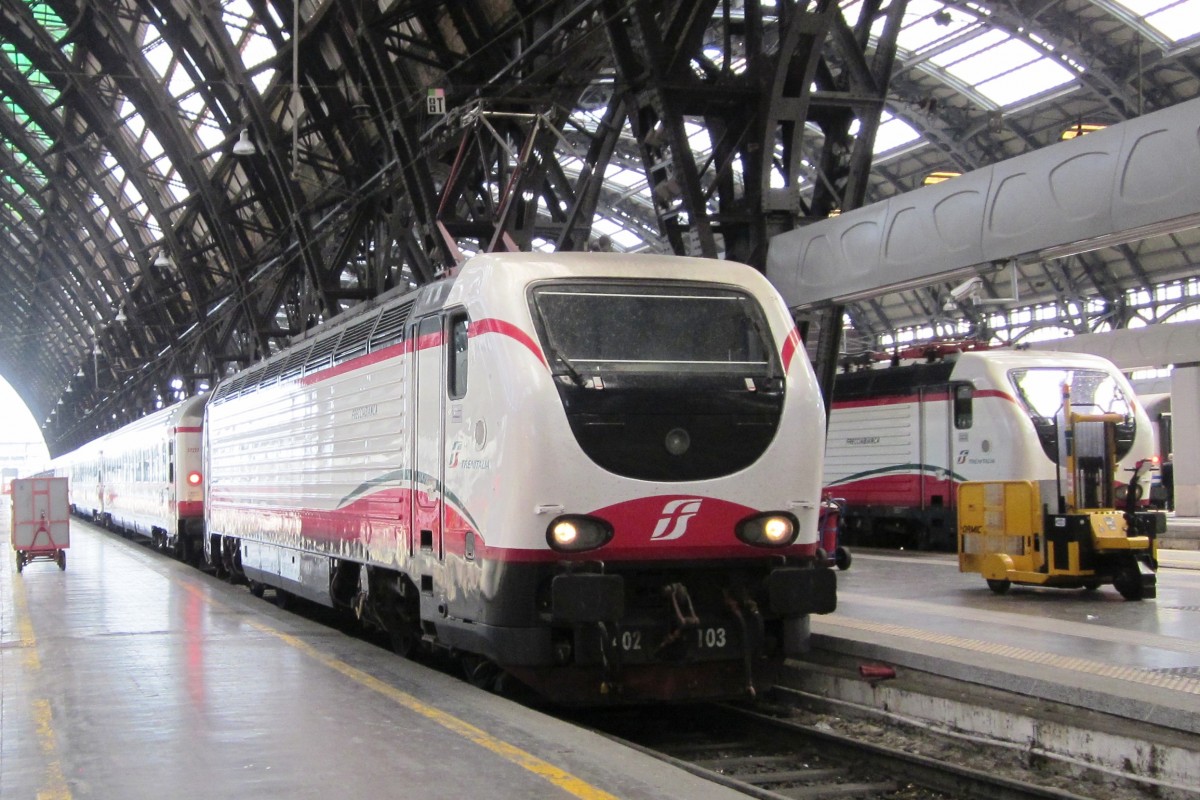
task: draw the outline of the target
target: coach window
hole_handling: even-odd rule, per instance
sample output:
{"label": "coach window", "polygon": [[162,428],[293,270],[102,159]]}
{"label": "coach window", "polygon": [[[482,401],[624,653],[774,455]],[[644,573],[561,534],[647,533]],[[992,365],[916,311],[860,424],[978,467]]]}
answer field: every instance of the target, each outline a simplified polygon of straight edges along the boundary
{"label": "coach window", "polygon": [[450,341],[448,388],[450,399],[459,399],[465,396],[467,389],[468,363],[468,344],[469,320],[465,312],[456,312],[449,317]]}
{"label": "coach window", "polygon": [[953,384],[953,408],[955,429],[962,430],[971,428],[973,423],[973,385],[965,383]]}

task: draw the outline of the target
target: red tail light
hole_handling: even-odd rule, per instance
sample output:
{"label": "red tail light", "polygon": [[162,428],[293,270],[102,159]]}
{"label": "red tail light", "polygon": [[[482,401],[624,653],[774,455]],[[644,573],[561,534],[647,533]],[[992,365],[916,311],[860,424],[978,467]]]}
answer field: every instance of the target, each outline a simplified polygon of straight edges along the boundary
{"label": "red tail light", "polygon": [[200,472],[194,471],[187,474],[187,483],[192,486],[199,486],[202,482],[202,476]]}

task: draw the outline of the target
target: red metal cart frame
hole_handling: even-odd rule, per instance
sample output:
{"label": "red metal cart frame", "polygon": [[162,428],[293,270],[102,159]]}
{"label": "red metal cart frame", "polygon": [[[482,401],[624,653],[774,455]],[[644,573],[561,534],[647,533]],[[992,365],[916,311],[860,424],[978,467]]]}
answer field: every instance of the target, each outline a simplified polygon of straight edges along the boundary
{"label": "red metal cart frame", "polygon": [[64,571],[66,566],[66,550],[70,545],[67,479],[51,477],[13,479],[11,499],[11,544],[16,553],[17,569],[20,573],[26,564],[36,560],[54,561]]}

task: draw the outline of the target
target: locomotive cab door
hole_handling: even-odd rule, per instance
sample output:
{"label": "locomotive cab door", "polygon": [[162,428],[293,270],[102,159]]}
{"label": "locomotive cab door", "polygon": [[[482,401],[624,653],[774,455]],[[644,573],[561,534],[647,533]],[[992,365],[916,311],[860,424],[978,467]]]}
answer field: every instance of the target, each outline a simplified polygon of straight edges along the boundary
{"label": "locomotive cab door", "polygon": [[444,512],[443,501],[445,423],[443,404],[444,392],[442,315],[432,315],[421,320],[415,325],[414,348],[414,407],[412,521],[419,552],[441,559],[443,554],[443,535]]}
{"label": "locomotive cab door", "polygon": [[921,387],[917,390],[918,402],[918,482],[919,508],[923,511],[945,504],[947,471],[952,468],[949,411],[946,403],[940,401],[947,393],[947,387],[943,385]]}

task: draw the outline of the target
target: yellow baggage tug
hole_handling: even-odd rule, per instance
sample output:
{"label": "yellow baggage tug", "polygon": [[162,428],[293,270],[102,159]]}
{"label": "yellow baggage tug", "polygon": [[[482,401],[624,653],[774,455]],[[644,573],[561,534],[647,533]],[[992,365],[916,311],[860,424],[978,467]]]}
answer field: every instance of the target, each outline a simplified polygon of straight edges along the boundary
{"label": "yellow baggage tug", "polygon": [[1110,582],[1127,601],[1156,597],[1157,535],[1165,530],[1165,515],[1160,512],[1134,510],[1140,495],[1138,480],[1145,465],[1138,465],[1125,496],[1124,511],[1116,507],[1116,425],[1124,420],[1119,414],[1078,414],[1071,409],[1069,384],[1063,386],[1063,407],[1059,419],[1059,478],[1055,481],[1003,481],[965,482],[960,485],[958,500],[958,548],[960,572],[981,572],[991,590],[1002,595],[1013,583],[1040,586],[1095,589]]}

